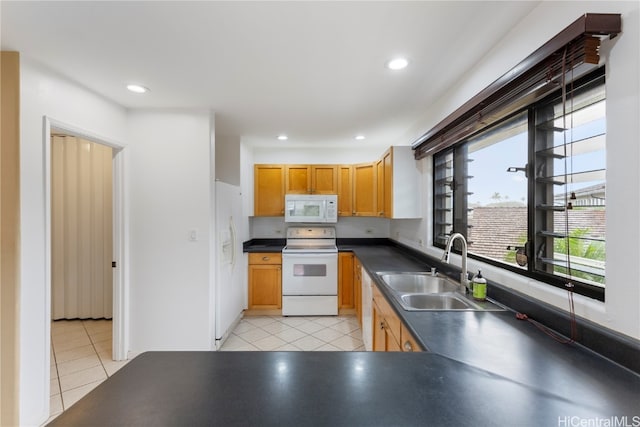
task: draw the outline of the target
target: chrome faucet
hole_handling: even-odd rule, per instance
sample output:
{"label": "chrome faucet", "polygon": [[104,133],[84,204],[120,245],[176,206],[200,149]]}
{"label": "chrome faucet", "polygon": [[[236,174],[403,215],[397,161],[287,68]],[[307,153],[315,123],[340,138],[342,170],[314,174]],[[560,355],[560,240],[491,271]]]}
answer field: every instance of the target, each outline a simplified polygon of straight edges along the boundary
{"label": "chrome faucet", "polygon": [[441,260],[449,265],[449,257],[450,253],[453,243],[456,239],[460,239],[462,247],[461,267],[460,284],[460,290],[462,293],[466,293],[468,289],[467,257],[467,242],[465,238],[462,234],[458,233],[454,233],[448,238],[445,249]]}

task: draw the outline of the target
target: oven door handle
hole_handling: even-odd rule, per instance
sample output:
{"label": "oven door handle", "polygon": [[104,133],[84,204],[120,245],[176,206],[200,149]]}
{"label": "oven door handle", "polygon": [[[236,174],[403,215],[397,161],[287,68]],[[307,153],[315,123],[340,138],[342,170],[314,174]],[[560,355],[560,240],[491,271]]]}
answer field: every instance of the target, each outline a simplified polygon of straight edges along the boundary
{"label": "oven door handle", "polygon": [[303,259],[323,257],[337,257],[337,252],[306,252],[302,253],[298,252],[293,253],[291,252],[286,252],[282,252],[283,257],[292,258],[299,258]]}

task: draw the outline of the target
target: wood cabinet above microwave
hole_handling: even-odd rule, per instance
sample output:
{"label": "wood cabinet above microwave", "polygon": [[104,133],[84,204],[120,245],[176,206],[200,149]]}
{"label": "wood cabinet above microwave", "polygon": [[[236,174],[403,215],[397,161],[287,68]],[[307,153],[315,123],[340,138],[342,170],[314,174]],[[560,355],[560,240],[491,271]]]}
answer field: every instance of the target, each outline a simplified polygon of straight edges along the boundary
{"label": "wood cabinet above microwave", "polygon": [[285,165],[285,194],[338,194],[338,165]]}

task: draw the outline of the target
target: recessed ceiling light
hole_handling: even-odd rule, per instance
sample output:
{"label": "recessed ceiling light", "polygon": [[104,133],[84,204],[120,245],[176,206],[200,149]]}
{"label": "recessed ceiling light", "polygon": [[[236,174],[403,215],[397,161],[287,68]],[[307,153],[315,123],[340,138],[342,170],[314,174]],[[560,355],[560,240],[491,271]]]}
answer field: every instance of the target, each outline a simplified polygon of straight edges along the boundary
{"label": "recessed ceiling light", "polygon": [[136,93],[145,93],[149,91],[149,89],[143,86],[135,84],[129,84],[126,86],[129,91]]}
{"label": "recessed ceiling light", "polygon": [[408,64],[408,60],[404,58],[400,57],[391,60],[387,62],[387,68],[388,68],[392,70],[400,70],[405,68]]}
{"label": "recessed ceiling light", "polygon": [[363,135],[359,135],[355,136],[355,139],[358,140],[364,140],[365,138],[365,136]]}
{"label": "recessed ceiling light", "polygon": [[283,134],[277,137],[278,140],[284,141],[288,139],[288,136]]}

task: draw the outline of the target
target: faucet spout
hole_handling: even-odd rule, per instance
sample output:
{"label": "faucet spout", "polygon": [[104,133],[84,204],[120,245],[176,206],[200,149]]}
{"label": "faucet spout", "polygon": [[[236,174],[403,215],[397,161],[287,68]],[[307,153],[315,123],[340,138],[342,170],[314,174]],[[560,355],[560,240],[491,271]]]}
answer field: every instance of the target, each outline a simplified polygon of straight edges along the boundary
{"label": "faucet spout", "polygon": [[460,287],[461,292],[466,293],[468,289],[467,257],[467,242],[465,238],[462,234],[458,233],[453,233],[447,241],[444,254],[443,253],[442,261],[448,264],[449,262],[449,257],[451,249],[455,240],[459,239],[461,241],[462,251],[461,264]]}

